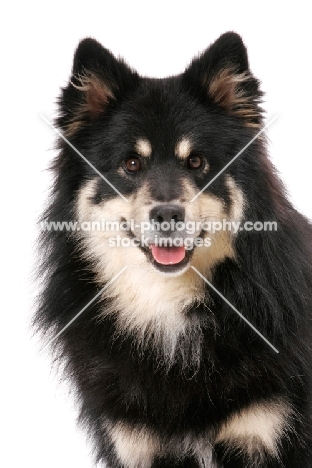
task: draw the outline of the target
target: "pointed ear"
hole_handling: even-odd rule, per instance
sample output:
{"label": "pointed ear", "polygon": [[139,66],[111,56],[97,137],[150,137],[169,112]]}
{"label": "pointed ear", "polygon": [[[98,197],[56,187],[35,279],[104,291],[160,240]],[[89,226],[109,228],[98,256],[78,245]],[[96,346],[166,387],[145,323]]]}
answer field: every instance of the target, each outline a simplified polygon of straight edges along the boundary
{"label": "pointed ear", "polygon": [[71,79],[67,87],[64,88],[59,102],[60,114],[57,123],[64,131],[69,136],[73,135],[85,124],[95,119],[106,112],[109,106],[114,102],[120,100],[128,93],[137,86],[139,79],[138,75],[133,71],[121,60],[117,60],[110,52],[93,39],[87,38],[80,42],[75,53]]}
{"label": "pointed ear", "polygon": [[219,106],[230,114],[237,116],[242,119],[246,126],[256,128],[261,127],[262,121],[262,110],[260,106],[262,94],[259,88],[259,82],[252,74],[249,68],[247,53],[246,49],[240,36],[232,32],[228,32],[219,37],[201,56],[193,60],[189,67],[184,71],[183,79],[189,90],[204,99],[207,104],[213,104]]}

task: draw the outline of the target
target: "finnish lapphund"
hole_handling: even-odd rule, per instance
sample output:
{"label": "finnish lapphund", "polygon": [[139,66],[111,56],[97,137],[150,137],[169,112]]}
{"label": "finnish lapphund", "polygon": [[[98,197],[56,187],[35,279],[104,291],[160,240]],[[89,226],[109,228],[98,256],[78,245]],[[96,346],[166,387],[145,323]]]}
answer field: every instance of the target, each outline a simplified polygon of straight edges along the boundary
{"label": "finnish lapphund", "polygon": [[[54,183],[50,201],[42,220],[51,228],[43,229],[40,250],[43,260],[40,271],[44,284],[35,321],[61,362],[75,389],[80,409],[80,420],[92,437],[97,462],[111,468],[201,467],[246,468],[312,468],[311,412],[312,274],[311,225],[289,202],[284,187],[267,155],[262,92],[250,69],[245,46],[238,34],[229,32],[220,37],[179,75],[161,79],[143,77],[93,39],[84,39],[76,50],[70,81],[61,93],[55,127],[59,130],[58,155],[53,163]],[[56,229],[65,222],[72,227]]]}

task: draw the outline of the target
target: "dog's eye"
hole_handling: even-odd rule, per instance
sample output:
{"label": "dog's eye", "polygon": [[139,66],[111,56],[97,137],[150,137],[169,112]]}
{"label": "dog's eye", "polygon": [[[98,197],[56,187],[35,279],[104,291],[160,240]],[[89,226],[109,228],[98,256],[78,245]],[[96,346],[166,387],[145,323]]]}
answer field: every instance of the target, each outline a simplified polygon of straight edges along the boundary
{"label": "dog's eye", "polygon": [[199,169],[202,165],[203,164],[203,160],[202,156],[198,155],[190,155],[187,160],[187,167],[191,169]]}
{"label": "dog's eye", "polygon": [[127,172],[132,173],[138,172],[141,168],[141,162],[139,158],[134,156],[125,160],[125,167],[127,171]]}

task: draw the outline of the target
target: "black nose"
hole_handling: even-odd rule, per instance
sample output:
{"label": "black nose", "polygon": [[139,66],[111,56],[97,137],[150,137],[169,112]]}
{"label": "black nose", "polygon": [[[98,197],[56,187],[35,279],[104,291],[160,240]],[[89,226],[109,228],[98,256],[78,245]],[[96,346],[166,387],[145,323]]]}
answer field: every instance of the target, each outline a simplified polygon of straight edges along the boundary
{"label": "black nose", "polygon": [[174,221],[174,223],[180,222],[184,222],[185,216],[185,210],[182,206],[171,204],[167,204],[163,205],[158,205],[153,208],[150,212],[150,219],[160,223],[165,222],[169,222]]}

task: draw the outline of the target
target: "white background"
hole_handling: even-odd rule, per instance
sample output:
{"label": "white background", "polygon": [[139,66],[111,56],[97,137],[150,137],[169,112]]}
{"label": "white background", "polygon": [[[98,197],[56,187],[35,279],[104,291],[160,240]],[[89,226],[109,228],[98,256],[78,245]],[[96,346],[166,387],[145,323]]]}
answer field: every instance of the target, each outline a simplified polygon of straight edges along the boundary
{"label": "white background", "polygon": [[33,244],[37,234],[35,222],[47,193],[50,177],[46,169],[53,156],[53,132],[39,117],[40,112],[50,119],[55,113],[55,101],[60,88],[68,80],[74,50],[80,39],[91,35],[143,74],[161,76],[181,72],[193,56],[204,49],[224,31],[233,30],[241,34],[249,50],[251,67],[255,75],[261,79],[266,95],[265,107],[269,119],[278,113],[278,118],[269,129],[271,155],[287,186],[293,201],[308,217],[312,218],[310,174],[311,148],[311,31],[309,20],[308,2],[192,1],[141,2],[137,1],[64,1],[12,3],[1,12],[1,133],[1,188],[2,252],[1,259],[2,289],[1,378],[0,423],[2,428],[0,462],[3,467],[60,468],[87,468],[93,466],[84,434],[77,430],[75,424],[76,413],[67,389],[51,371],[51,360],[46,352],[39,356],[37,339],[32,338],[28,325],[33,309],[32,303],[36,288],[30,277],[34,269]]}

